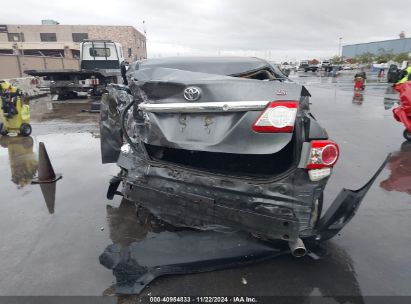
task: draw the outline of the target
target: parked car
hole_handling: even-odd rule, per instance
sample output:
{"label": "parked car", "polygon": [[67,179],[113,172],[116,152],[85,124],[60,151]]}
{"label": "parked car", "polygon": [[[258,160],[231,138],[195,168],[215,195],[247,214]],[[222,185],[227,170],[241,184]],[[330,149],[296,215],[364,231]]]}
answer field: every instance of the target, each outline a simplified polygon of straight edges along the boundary
{"label": "parked car", "polygon": [[300,60],[299,70],[304,70],[304,72],[306,72],[310,71],[315,72],[319,69],[319,65],[315,64],[310,64],[308,60],[302,60],[301,62]]}
{"label": "parked car", "polygon": [[290,75],[291,71],[292,70],[294,69],[292,65],[291,65],[286,62],[283,63],[279,65],[277,65],[273,62],[271,62],[269,63],[273,65],[273,66],[277,66],[281,71],[284,75],[288,77]]}
{"label": "parked car", "polygon": [[401,71],[396,64],[391,64],[388,70],[387,75],[387,81],[390,83],[395,83],[399,81],[400,79],[400,75]]}
{"label": "parked car", "polygon": [[353,67],[350,65],[343,65],[342,68],[342,70],[353,70]]}
{"label": "parked car", "polygon": [[[201,230],[220,229],[242,230],[260,239],[287,241],[294,256],[303,256],[306,252],[304,242],[326,240],[337,234],[353,216],[365,194],[379,172],[359,191],[343,189],[329,209],[321,218],[324,189],[340,154],[338,144],[331,140],[310,111],[310,94],[304,86],[290,81],[275,67],[265,60],[254,58],[219,58],[192,58],[150,59],[133,63],[127,72],[128,86],[113,85],[103,97],[101,115],[101,134],[102,156],[104,162],[116,162],[122,171],[110,183],[108,199],[118,194],[150,210],[154,215],[175,226],[189,227]],[[122,182],[121,192],[116,190]]]}
{"label": "parked car", "polygon": [[321,64],[321,68],[326,72],[331,72],[332,68],[332,65],[330,61],[328,60],[323,60]]}

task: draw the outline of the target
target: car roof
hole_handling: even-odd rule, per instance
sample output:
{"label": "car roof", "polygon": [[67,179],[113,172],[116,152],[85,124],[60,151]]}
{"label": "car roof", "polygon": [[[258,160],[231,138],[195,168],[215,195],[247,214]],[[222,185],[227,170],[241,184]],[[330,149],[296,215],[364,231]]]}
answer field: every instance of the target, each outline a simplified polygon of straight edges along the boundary
{"label": "car roof", "polygon": [[265,68],[273,68],[268,62],[262,59],[254,57],[171,57],[169,58],[165,58],[147,59],[136,62],[136,69],[151,68],[159,67],[177,69],[196,72],[225,75],[233,75],[240,74]]}

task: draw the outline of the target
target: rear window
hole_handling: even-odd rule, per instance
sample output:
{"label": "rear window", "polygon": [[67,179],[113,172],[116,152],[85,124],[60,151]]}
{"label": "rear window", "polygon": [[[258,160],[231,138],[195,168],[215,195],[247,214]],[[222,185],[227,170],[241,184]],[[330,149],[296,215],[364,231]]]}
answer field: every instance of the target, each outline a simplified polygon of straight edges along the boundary
{"label": "rear window", "polygon": [[90,48],[89,51],[90,56],[95,57],[110,57],[110,55],[111,53],[109,48]]}

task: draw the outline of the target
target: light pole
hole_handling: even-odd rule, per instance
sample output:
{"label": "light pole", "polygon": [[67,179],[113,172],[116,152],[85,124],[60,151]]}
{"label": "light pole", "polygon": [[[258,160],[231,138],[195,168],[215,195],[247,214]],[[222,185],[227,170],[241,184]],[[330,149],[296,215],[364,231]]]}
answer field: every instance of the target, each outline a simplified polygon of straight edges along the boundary
{"label": "light pole", "polygon": [[20,31],[20,26],[17,26],[19,32],[18,33],[18,39],[20,43],[19,51],[20,51],[22,56],[24,56],[24,48],[23,44],[24,36],[23,32]]}
{"label": "light pole", "polygon": [[143,22],[142,20],[143,26],[144,38],[145,38],[143,42],[144,46],[144,50],[145,54],[144,53],[144,58],[145,60],[148,56],[147,47],[147,36],[146,23],[144,19]]}
{"label": "light pole", "polygon": [[341,53],[341,46],[343,37],[339,37],[338,53],[338,57],[341,58],[342,54]]}
{"label": "light pole", "polygon": [[19,34],[19,38],[21,46],[22,57],[23,55],[24,57],[24,44],[23,46],[24,40],[24,35],[21,31]]}

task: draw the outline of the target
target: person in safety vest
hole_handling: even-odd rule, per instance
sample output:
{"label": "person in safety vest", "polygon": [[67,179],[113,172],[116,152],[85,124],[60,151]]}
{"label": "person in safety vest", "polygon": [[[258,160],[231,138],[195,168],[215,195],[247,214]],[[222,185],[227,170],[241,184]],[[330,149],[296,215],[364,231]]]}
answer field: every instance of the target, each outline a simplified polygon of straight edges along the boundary
{"label": "person in safety vest", "polygon": [[399,84],[404,83],[411,79],[411,65],[408,64],[408,65],[405,69],[400,72],[399,77],[399,81],[396,83]]}
{"label": "person in safety vest", "polygon": [[17,88],[13,86],[9,83],[7,81],[1,80],[0,83],[0,97],[2,100],[2,109],[5,116],[10,118],[17,114],[16,103],[16,98],[14,98],[22,94],[21,93]]}

